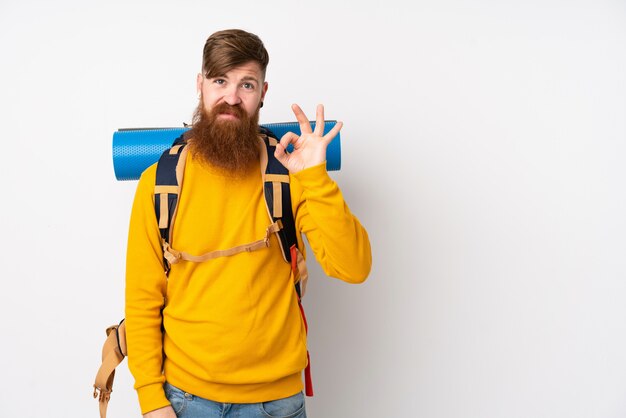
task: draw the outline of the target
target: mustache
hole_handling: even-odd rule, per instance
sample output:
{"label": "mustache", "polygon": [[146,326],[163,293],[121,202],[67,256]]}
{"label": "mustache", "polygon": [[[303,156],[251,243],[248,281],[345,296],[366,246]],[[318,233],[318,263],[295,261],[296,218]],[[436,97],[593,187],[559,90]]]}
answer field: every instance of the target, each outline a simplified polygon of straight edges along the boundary
{"label": "mustache", "polygon": [[215,116],[221,114],[228,114],[233,115],[240,119],[244,118],[245,114],[245,110],[239,105],[231,105],[225,102],[223,102],[211,108],[211,113]]}

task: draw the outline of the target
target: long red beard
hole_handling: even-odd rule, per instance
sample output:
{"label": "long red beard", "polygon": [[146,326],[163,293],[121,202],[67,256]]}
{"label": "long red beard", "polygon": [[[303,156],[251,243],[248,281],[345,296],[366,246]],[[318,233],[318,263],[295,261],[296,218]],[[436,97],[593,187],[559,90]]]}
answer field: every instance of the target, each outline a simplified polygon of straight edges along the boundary
{"label": "long red beard", "polygon": [[[259,109],[251,116],[239,105],[231,106],[224,102],[212,108],[209,112],[205,111],[202,99],[194,114],[192,128],[190,132],[190,151],[210,165],[220,168],[228,174],[237,177],[247,173],[259,158],[260,154],[258,134]],[[235,120],[227,120],[219,119],[218,114],[227,113],[238,116]]]}

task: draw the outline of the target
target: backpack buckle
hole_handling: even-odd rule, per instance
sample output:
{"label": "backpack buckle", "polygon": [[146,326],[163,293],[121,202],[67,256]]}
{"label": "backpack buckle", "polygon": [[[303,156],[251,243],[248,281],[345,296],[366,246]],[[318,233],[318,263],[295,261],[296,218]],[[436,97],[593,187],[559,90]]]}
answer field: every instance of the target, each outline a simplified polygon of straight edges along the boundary
{"label": "backpack buckle", "polygon": [[102,389],[94,385],[94,391],[93,395],[94,399],[97,398],[99,399],[99,402],[105,402],[109,401],[112,390],[108,390]]}
{"label": "backpack buckle", "polygon": [[163,255],[170,265],[176,264],[182,257],[181,253],[180,252],[175,250],[168,245],[170,244],[165,241],[163,241]]}
{"label": "backpack buckle", "polygon": [[266,230],[266,234],[264,239],[263,241],[266,247],[270,247],[270,240],[271,234],[277,232],[281,229],[282,229],[282,224],[280,220],[278,220],[270,225]]}

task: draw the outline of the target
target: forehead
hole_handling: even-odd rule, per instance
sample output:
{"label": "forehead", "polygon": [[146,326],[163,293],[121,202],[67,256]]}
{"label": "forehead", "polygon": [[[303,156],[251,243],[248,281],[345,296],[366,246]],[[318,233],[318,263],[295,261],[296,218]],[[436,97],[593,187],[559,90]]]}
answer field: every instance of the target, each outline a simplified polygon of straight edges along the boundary
{"label": "forehead", "polygon": [[251,79],[259,81],[263,79],[262,71],[260,66],[256,61],[251,61],[235,67],[226,72],[223,76],[232,79]]}

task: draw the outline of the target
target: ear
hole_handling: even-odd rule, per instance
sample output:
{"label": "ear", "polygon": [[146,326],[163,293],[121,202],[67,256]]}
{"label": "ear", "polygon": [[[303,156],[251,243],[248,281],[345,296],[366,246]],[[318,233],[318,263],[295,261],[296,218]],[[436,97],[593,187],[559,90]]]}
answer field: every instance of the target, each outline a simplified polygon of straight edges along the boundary
{"label": "ear", "polygon": [[199,94],[202,92],[202,86],[204,78],[204,76],[200,73],[198,73],[197,77],[196,86],[198,95]]}
{"label": "ear", "polygon": [[266,92],[267,92],[268,88],[268,83],[266,82],[264,82],[262,90],[261,99],[261,103],[264,100]]}

